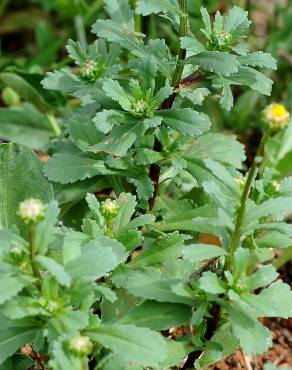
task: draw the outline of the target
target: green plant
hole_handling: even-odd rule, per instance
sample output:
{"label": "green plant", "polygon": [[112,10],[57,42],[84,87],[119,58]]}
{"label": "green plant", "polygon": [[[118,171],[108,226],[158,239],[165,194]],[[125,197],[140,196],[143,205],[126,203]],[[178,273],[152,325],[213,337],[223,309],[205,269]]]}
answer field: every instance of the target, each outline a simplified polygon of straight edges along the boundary
{"label": "green plant", "polygon": [[[0,362],[13,368],[20,347],[29,342],[32,359],[41,367],[55,370],[114,369],[168,369],[181,364],[181,368],[204,368],[233,353],[239,346],[245,354],[263,354],[272,344],[271,332],[256,319],[259,317],[291,317],[292,295],[289,286],[280,280],[272,263],[274,255],[271,246],[285,248],[291,246],[292,226],[285,222],[285,215],[292,210],[291,177],[275,183],[271,169],[263,167],[266,144],[279,128],[278,110],[266,111],[266,122],[262,124],[263,137],[252,165],[243,176],[244,147],[232,136],[210,132],[211,120],[200,108],[206,96],[217,95],[222,107],[230,111],[233,104],[232,85],[245,85],[263,94],[270,94],[272,81],[255,68],[276,68],[275,58],[260,51],[250,53],[244,41],[250,25],[246,12],[235,5],[224,19],[218,11],[212,24],[206,8],[201,10],[204,25],[202,41],[194,37],[189,27],[186,0],[158,2],[139,0],[130,6],[127,0],[119,1],[108,0],[105,7],[110,19],[98,19],[92,30],[100,38],[87,48],[70,40],[67,49],[77,66],[48,73],[42,83],[45,88],[79,99],[80,105],[63,120],[62,131],[49,147],[52,158],[44,165],[44,174],[52,182],[56,201],[52,200],[52,187],[40,171],[35,154],[20,145],[6,144],[1,147],[1,168],[11,167],[11,178],[0,170],[1,230],[0,272],[3,283],[0,289],[0,309],[2,328],[0,332]],[[173,56],[163,39],[143,41],[141,16],[162,13],[178,33],[181,45],[178,55]],[[21,175],[21,189],[10,190],[20,171],[25,172],[30,167],[31,179]],[[179,338],[170,335],[172,327],[182,327],[185,333]],[[281,127],[288,125],[289,113],[282,107],[283,118]],[[204,234],[215,236],[216,245],[204,241]],[[15,197],[20,205],[18,212],[12,201]],[[19,167],[29,157],[30,166]]]}

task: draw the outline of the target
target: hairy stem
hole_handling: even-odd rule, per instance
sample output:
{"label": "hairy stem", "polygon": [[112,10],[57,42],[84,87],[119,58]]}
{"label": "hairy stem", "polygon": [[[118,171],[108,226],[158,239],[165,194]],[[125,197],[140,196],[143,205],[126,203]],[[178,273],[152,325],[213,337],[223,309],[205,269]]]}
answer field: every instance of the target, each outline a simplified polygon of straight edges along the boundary
{"label": "hairy stem", "polygon": [[30,262],[33,274],[37,279],[41,279],[41,275],[38,268],[35,260],[36,256],[35,245],[35,225],[33,224],[32,223],[29,227],[29,246],[30,258]]}
{"label": "hairy stem", "polygon": [[231,241],[229,250],[232,259],[238,245],[240,238],[240,230],[242,223],[245,211],[246,206],[246,202],[249,196],[251,188],[257,172],[260,158],[261,158],[266,143],[270,135],[269,130],[266,130],[263,136],[255,157],[251,166],[245,186],[241,197],[240,206],[237,214],[234,232]]}
{"label": "hairy stem", "polygon": [[[186,55],[186,51],[184,49],[180,49],[176,66],[173,76],[172,80],[172,84],[174,91],[172,95],[163,102],[160,108],[164,110],[167,109],[171,109],[174,101],[177,94],[175,90],[178,86],[181,80],[184,67],[184,60]],[[158,193],[160,173],[162,168],[157,164],[153,164],[150,166],[149,177],[151,178],[154,188],[152,197],[148,201],[149,210],[153,209]],[[180,8],[180,24],[179,37],[183,37],[187,35],[188,24],[187,5],[187,0],[179,0]],[[161,152],[163,148],[161,144],[156,137],[153,148],[154,151]]]}

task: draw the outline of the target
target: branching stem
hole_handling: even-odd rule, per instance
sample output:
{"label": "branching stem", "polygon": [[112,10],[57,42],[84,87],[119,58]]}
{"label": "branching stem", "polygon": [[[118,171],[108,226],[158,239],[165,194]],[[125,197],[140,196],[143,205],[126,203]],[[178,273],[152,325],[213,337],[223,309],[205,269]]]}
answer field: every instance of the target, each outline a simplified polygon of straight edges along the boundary
{"label": "branching stem", "polygon": [[[171,109],[177,94],[175,90],[180,84],[184,67],[184,60],[186,55],[186,51],[184,49],[180,48],[176,65],[172,80],[172,84],[174,91],[172,95],[163,102],[160,108],[164,110],[167,109]],[[154,188],[152,197],[148,201],[149,210],[152,210],[154,206],[158,192],[159,184],[159,179],[161,170],[160,166],[156,164],[152,164],[150,167],[149,175],[152,181]],[[179,37],[183,37],[187,35],[188,25],[187,0],[179,0],[180,8],[180,24]],[[161,152],[163,148],[161,144],[156,137],[155,139],[153,150]]]}

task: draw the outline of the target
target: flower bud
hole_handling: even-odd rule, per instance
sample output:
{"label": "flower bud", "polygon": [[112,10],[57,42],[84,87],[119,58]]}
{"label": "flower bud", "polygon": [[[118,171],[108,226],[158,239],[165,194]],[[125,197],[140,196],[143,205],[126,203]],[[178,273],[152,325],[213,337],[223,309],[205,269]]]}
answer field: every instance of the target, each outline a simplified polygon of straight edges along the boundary
{"label": "flower bud", "polygon": [[92,351],[93,347],[92,343],[88,337],[82,336],[77,336],[69,342],[69,348],[75,355],[80,356],[85,356],[89,355]]}
{"label": "flower bud", "polygon": [[147,112],[148,106],[147,102],[146,102],[143,100],[138,100],[134,102],[132,106],[133,111],[138,114],[145,114]]}
{"label": "flower bud", "polygon": [[289,120],[290,116],[289,112],[286,109],[284,105],[275,103],[272,103],[266,107],[263,113],[264,114],[264,118],[267,124],[273,129],[279,129],[283,128],[288,125]]}
{"label": "flower bud", "polygon": [[91,82],[94,82],[96,79],[98,75],[98,63],[92,60],[86,60],[80,67],[79,71],[80,73],[81,78],[82,78]]}
{"label": "flower bud", "polygon": [[38,222],[44,217],[45,211],[45,207],[43,203],[40,200],[31,198],[20,203],[18,213],[21,218],[27,223],[34,223]]}
{"label": "flower bud", "polygon": [[101,205],[101,211],[105,218],[110,219],[114,218],[117,215],[120,208],[116,201],[109,198],[102,202]]}

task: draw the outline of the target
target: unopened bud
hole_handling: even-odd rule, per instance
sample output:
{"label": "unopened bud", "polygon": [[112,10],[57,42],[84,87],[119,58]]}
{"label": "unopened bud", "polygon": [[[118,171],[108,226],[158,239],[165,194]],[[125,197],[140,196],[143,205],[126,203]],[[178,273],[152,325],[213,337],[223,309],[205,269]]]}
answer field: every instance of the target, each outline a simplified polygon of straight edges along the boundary
{"label": "unopened bud", "polygon": [[43,203],[40,200],[31,198],[20,203],[18,213],[21,218],[27,223],[35,223],[39,221],[44,217],[45,211],[45,207]]}
{"label": "unopened bud", "polygon": [[101,211],[105,218],[109,219],[113,218],[117,215],[120,208],[120,206],[116,203],[118,202],[109,198],[102,202],[101,205]]}
{"label": "unopened bud", "polygon": [[69,348],[72,352],[78,356],[85,356],[89,355],[92,351],[93,347],[92,343],[88,337],[82,336],[77,336],[77,337],[71,340],[69,344]]}

